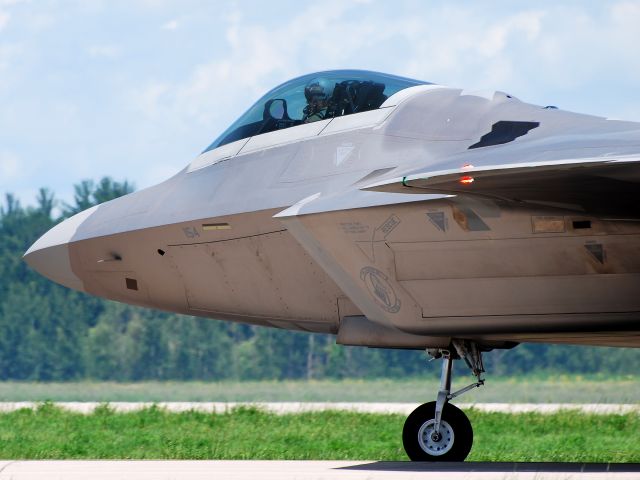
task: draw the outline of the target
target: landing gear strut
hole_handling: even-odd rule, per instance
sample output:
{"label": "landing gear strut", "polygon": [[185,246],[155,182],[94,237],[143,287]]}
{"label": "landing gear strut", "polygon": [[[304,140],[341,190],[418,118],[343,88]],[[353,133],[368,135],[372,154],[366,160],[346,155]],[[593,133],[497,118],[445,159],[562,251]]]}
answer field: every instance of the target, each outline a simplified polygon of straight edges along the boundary
{"label": "landing gear strut", "polygon": [[[436,401],[429,402],[420,406],[410,414],[405,423],[403,431],[403,442],[405,450],[410,459],[414,461],[463,461],[470,452],[473,441],[473,432],[471,424],[467,417],[460,409],[449,403],[450,400],[484,384],[482,376],[484,369],[481,352],[475,343],[461,340],[452,340],[452,349],[426,350],[434,359],[443,358],[440,388]],[[451,393],[451,381],[453,360],[457,358],[463,358],[476,377],[477,381],[455,392]]]}

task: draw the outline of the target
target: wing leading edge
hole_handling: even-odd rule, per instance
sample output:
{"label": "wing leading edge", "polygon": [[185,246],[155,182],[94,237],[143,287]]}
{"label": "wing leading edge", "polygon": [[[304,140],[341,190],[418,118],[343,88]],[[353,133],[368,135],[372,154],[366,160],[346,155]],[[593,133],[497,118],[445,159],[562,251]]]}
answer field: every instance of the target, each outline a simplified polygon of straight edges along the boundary
{"label": "wing leading edge", "polygon": [[610,157],[599,157],[591,159],[569,160],[529,163],[517,163],[476,167],[466,165],[458,169],[424,172],[387,180],[361,187],[365,191],[405,193],[462,195],[484,197],[513,202],[552,206],[616,218],[640,219],[640,206],[637,201],[640,185],[640,154]]}

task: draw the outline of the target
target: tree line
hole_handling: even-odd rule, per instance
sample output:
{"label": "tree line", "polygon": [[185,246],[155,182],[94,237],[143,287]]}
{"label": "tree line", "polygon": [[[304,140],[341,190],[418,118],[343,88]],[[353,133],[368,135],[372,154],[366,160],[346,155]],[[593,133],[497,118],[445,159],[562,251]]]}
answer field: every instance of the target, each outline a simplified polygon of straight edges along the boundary
{"label": "tree line", "polygon": [[[0,210],[0,380],[70,381],[83,379],[125,381],[155,380],[296,379],[399,377],[423,375],[438,368],[437,362],[427,364],[425,352],[338,346],[333,336],[303,333],[197,318],[140,308],[101,299],[57,285],[31,270],[22,259],[22,255],[37,238],[57,223],[82,210],[133,191],[132,184],[106,177],[97,182],[86,180],[74,186],[74,201],[70,204],[58,201],[52,192],[44,188],[40,190],[34,205],[24,207],[12,194],[6,194]],[[485,356],[488,373],[502,375],[538,372],[633,374],[640,363],[640,350],[527,344],[511,350],[491,352]]]}

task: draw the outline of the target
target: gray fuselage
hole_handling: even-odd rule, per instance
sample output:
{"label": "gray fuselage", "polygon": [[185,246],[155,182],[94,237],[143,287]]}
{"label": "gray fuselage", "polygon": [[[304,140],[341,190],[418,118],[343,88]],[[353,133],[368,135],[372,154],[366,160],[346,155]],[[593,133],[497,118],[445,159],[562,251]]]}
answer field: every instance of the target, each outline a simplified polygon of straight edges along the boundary
{"label": "gray fuselage", "polygon": [[[447,347],[451,337],[472,339],[493,348],[524,341],[626,346],[640,346],[640,223],[637,218],[622,218],[555,202],[514,202],[490,196],[453,195],[449,192],[410,194],[362,191],[366,185],[427,170],[439,171],[523,162],[544,162],[640,155],[640,123],[614,121],[526,104],[501,92],[477,93],[423,84],[397,93],[379,109],[297,126],[243,139],[203,153],[188,167],[164,183],[108,202],[61,223],[40,239],[25,255],[30,265],[56,282],[108,299],[180,313],[289,329],[337,334],[339,343],[398,348]],[[471,148],[499,121],[529,122],[540,125],[507,143]]]}

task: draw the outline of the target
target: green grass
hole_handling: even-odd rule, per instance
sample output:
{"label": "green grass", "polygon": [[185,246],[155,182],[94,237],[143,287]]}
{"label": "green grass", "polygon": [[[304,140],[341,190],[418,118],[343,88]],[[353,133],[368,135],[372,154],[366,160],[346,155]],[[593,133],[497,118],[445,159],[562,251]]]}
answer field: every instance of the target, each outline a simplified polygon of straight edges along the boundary
{"label": "green grass", "polygon": [[[42,383],[14,382],[0,382],[0,401],[149,401],[153,402],[172,401],[254,401],[261,402],[284,401],[342,401],[411,402],[420,403],[434,399],[438,388],[438,378],[425,377],[408,379],[294,381],[212,382],[150,382],[130,383],[96,382]],[[640,377],[601,378],[595,377],[569,377],[565,376],[496,378],[489,376],[484,387],[472,390],[457,401],[462,402],[593,403],[637,403],[640,396]],[[467,375],[454,377],[454,389],[472,382],[473,378]]]}
{"label": "green grass", "polygon": [[[154,407],[133,413],[115,413],[105,406],[90,415],[68,413],[47,403],[36,410],[21,410],[0,415],[0,458],[7,459],[298,459],[407,460],[400,441],[404,417],[399,415],[361,414],[346,412],[319,412],[278,416],[253,408],[243,408],[222,414],[209,414],[193,412],[170,413]],[[475,442],[469,461],[640,462],[640,415],[590,415],[565,412],[553,415],[484,413],[472,410],[468,413],[475,429]]]}

